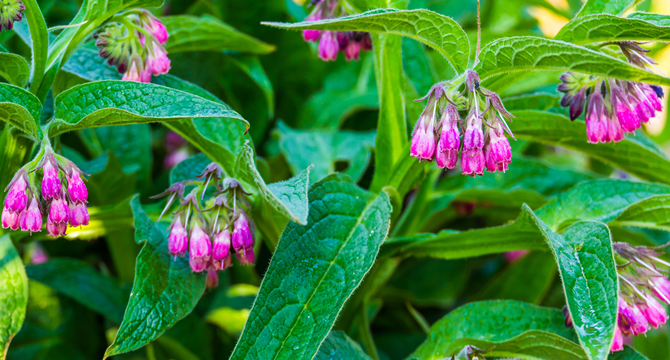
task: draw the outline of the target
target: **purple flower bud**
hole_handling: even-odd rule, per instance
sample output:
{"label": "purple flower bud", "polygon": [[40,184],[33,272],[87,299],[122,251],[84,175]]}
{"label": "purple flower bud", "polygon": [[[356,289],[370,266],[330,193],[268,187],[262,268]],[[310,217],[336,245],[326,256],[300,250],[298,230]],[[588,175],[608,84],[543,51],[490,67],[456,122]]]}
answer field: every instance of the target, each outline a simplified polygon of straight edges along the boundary
{"label": "purple flower bud", "polygon": [[71,226],[75,227],[82,225],[88,225],[89,220],[89,216],[87,208],[85,204],[77,203],[70,203],[69,206],[70,211],[68,220]]}
{"label": "purple flower bud", "polygon": [[443,113],[441,122],[442,128],[439,141],[437,147],[437,151],[436,160],[438,167],[442,168],[446,167],[450,169],[454,168],[458,159],[458,154],[460,146],[460,135],[457,124],[458,113],[454,106],[449,105]]}
{"label": "purple flower bud", "polygon": [[[511,147],[508,140],[505,136],[503,130],[499,126],[498,130],[491,130],[487,132],[489,138],[486,146],[484,150],[484,155],[487,169],[489,172],[506,171],[511,160],[512,155],[511,152]],[[500,135],[496,134],[499,130],[502,134]]]}
{"label": "purple flower bud", "polygon": [[[130,66],[127,70],[122,77],[122,80],[128,81],[143,82],[147,82],[146,78],[144,65],[141,58],[139,55],[133,55],[130,60]],[[149,81],[151,76],[150,69],[149,70]]]}
{"label": "purple flower bud", "polygon": [[481,149],[484,147],[484,135],[481,126],[481,120],[475,120],[473,121],[469,121],[464,135],[463,142],[463,146],[464,150],[476,148]]}
{"label": "purple flower bud", "polygon": [[154,75],[158,75],[167,74],[171,67],[171,64],[166,52],[162,46],[156,42],[153,42],[147,61],[147,68],[152,70],[151,71]]}
{"label": "purple flower bud", "polygon": [[26,192],[27,184],[25,173],[23,170],[21,173],[16,173],[14,181],[7,187],[11,187],[9,192],[5,199],[4,208],[12,212],[19,212],[25,209],[27,204],[27,196]]}
{"label": "purple flower bud", "polygon": [[654,285],[654,292],[656,296],[667,304],[670,304],[670,281],[664,277],[657,276],[652,278],[652,281]]}
{"label": "purple flower bud", "polygon": [[140,20],[144,29],[151,33],[155,37],[157,41],[164,45],[167,42],[169,35],[166,28],[161,21],[148,11],[144,10],[140,16]]}
{"label": "purple flower bud", "polygon": [[461,163],[462,173],[465,175],[483,175],[485,165],[485,161],[484,157],[483,150],[479,148],[471,148],[471,149],[463,151],[461,157]]}
{"label": "purple flower bud", "polygon": [[418,123],[413,136],[410,150],[411,156],[418,158],[420,160],[425,160],[432,161],[434,156],[436,146],[435,142],[434,125],[434,116],[427,107],[426,109],[418,121]]}
{"label": "purple flower bud", "polygon": [[41,229],[43,222],[42,217],[37,200],[33,198],[28,208],[20,213],[20,225],[22,231],[38,232],[42,230]]}
{"label": "purple flower bud", "polygon": [[175,260],[177,256],[185,254],[188,248],[188,239],[186,230],[182,223],[180,215],[177,215],[174,219],[168,238],[168,246],[169,252],[174,256]]}
{"label": "purple flower bud", "polygon": [[[650,104],[652,108],[656,111],[662,111],[662,104],[660,98],[657,94],[656,90],[655,90],[650,86],[647,84],[642,84],[641,87],[643,92]],[[661,88],[661,92],[662,94],[662,90]],[[659,88],[661,87],[656,87]]]}
{"label": "purple flower bud", "polygon": [[624,137],[624,132],[620,124],[618,119],[615,117],[611,117],[606,119],[607,125],[607,135],[604,141],[611,142],[617,142],[621,141]]}
{"label": "purple flower bud", "polygon": [[661,99],[664,97],[664,93],[662,87],[657,85],[650,85],[651,88],[655,93],[658,98]]}
{"label": "purple flower bud", "polygon": [[599,142],[606,142],[607,136],[607,117],[603,103],[602,97],[599,92],[592,95],[588,108],[586,118],[587,134],[588,142],[595,144]]}
{"label": "purple flower bud", "polygon": [[6,229],[11,228],[12,230],[16,230],[19,228],[20,222],[19,220],[20,214],[19,212],[14,212],[10,211],[7,207],[5,207],[2,212],[2,227]]}
{"label": "purple flower bud", "polygon": [[636,335],[642,334],[649,330],[649,325],[647,320],[640,310],[636,305],[630,305],[619,296],[618,308],[619,306],[619,327],[622,333]]}
{"label": "purple flower bud", "polygon": [[222,270],[227,268],[231,266],[231,254],[230,250],[231,242],[231,234],[228,229],[224,229],[215,235],[213,244],[212,249],[212,261],[213,265],[216,270]]}
{"label": "purple flower bud", "polygon": [[[321,35],[321,31],[317,30],[304,30],[303,33],[303,37],[305,41],[309,41],[316,42],[318,41]],[[316,12],[307,17],[305,21],[316,21],[321,20],[321,11],[316,11]]]}
{"label": "purple flower bud", "polygon": [[81,174],[77,169],[72,169],[71,174],[67,177],[68,183],[68,190],[69,196],[72,201],[76,203],[87,203],[88,193],[85,184],[82,179]]}
{"label": "purple flower bud", "polygon": [[648,296],[646,303],[638,306],[640,310],[650,325],[656,328],[663,324],[667,321],[668,317],[663,306],[654,299]]}
{"label": "purple flower bud", "polygon": [[367,33],[366,31],[362,37],[360,42],[363,50],[368,51],[372,50],[373,46],[372,39],[370,33]]}
{"label": "purple flower bud", "polygon": [[339,49],[339,45],[337,41],[334,37],[332,31],[325,31],[321,37],[318,48],[319,56],[322,60],[327,61],[332,61],[336,60]]}
{"label": "purple flower bud", "polygon": [[585,88],[582,88],[572,99],[569,111],[571,120],[575,120],[582,114],[586,100],[585,92]]}
{"label": "purple flower bud", "polygon": [[623,350],[623,337],[621,332],[617,325],[616,327],[615,325],[613,344],[612,342],[611,351],[614,352]]}
{"label": "purple flower bud", "polygon": [[567,306],[564,306],[562,310],[562,312],[565,318],[565,327],[572,327],[573,325],[573,321],[570,314],[569,310]]}
{"label": "purple flower bud", "polygon": [[55,160],[52,155],[46,155],[43,168],[42,193],[45,200],[53,199],[57,199],[61,197],[61,182],[58,176],[58,166]]}
{"label": "purple flower bud", "polygon": [[192,271],[197,272],[202,272],[207,266],[210,260],[212,248],[209,236],[202,230],[200,226],[196,223],[191,233],[189,251],[190,256],[189,261]]}
{"label": "purple flower bud", "polygon": [[52,222],[57,223],[67,222],[69,217],[69,210],[68,203],[62,198],[60,199],[55,199],[51,201],[50,205],[49,218]]}
{"label": "purple flower bud", "polygon": [[219,280],[218,276],[217,271],[216,269],[210,267],[207,271],[206,284],[206,288],[213,288],[218,286]]}
{"label": "purple flower bud", "polygon": [[13,30],[13,23],[16,21],[21,21],[23,18],[21,12],[26,8],[20,0],[5,0],[4,2],[0,2],[0,32],[4,28],[8,30]]}
{"label": "purple flower bud", "polygon": [[47,218],[47,223],[46,228],[49,236],[55,237],[62,236],[66,234],[67,227],[67,223],[63,222],[59,223],[55,223],[49,218]]}
{"label": "purple flower bud", "polygon": [[238,259],[242,265],[251,264],[254,262],[255,256],[253,249],[253,238],[245,212],[241,212],[234,224],[234,229],[232,235],[232,245],[236,252]]}
{"label": "purple flower bud", "polygon": [[347,47],[349,43],[349,32],[336,32],[336,39],[337,37],[339,51],[344,51]]}
{"label": "purple flower bud", "polygon": [[350,41],[344,51],[345,55],[345,59],[348,61],[354,60],[358,61],[359,59],[361,44],[355,41]]}
{"label": "purple flower bud", "polygon": [[637,116],[636,112],[630,108],[622,101],[617,98],[615,105],[618,120],[621,127],[625,132],[631,133],[635,132],[636,129],[640,127],[640,121]]}

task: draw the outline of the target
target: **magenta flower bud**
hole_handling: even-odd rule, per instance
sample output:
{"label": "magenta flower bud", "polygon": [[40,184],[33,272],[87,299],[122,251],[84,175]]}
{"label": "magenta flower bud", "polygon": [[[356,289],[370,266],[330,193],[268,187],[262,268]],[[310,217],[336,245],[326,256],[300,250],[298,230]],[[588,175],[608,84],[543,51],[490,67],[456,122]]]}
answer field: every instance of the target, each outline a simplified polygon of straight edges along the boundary
{"label": "magenta flower bud", "polygon": [[634,335],[642,334],[649,330],[649,325],[647,320],[638,307],[634,305],[630,305],[620,297],[618,302],[619,312],[619,327],[621,332],[627,334],[631,333]]}
{"label": "magenta flower bud", "polygon": [[515,263],[529,253],[529,251],[527,250],[518,250],[516,251],[511,251],[504,253],[505,260],[509,263]]}
{"label": "magenta flower bud", "polygon": [[55,223],[63,223],[61,222],[67,223],[69,216],[69,210],[68,203],[62,198],[60,199],[55,199],[51,201],[49,215],[49,219]]}
{"label": "magenta flower bud", "polygon": [[74,202],[82,204],[87,203],[88,193],[85,184],[82,179],[81,174],[77,169],[73,169],[71,173],[67,178],[68,182],[68,191],[70,199]]}
{"label": "magenta flower bud", "polygon": [[41,229],[43,222],[42,217],[37,200],[33,198],[28,208],[20,213],[20,225],[22,231],[38,232],[42,230]]}
{"label": "magenta flower bud", "polygon": [[349,43],[349,39],[348,32],[336,32],[336,36],[338,44],[338,50],[341,51],[345,51]]}
{"label": "magenta flower bud", "polygon": [[189,252],[190,257],[189,260],[192,271],[197,272],[202,272],[207,266],[210,260],[212,249],[209,236],[202,230],[200,226],[196,223],[191,233]]}
{"label": "magenta flower bud", "polygon": [[618,120],[621,127],[625,132],[631,133],[635,132],[636,129],[640,127],[640,121],[637,116],[636,112],[628,107],[624,102],[617,99],[615,106]]}
{"label": "magenta flower bud", "polygon": [[457,163],[458,157],[458,153],[460,146],[460,135],[456,121],[458,116],[456,108],[450,105],[443,113],[441,123],[442,127],[440,135],[440,139],[437,146],[437,151],[436,160],[438,167],[453,169]]}
{"label": "magenta flower bud", "polygon": [[[162,44],[166,43],[168,39],[169,35],[166,28],[162,22],[152,14],[145,10],[141,12],[139,17],[141,23],[145,30],[146,30],[154,36],[156,40]],[[141,45],[144,46],[144,43]]]}
{"label": "magenta flower bud", "polygon": [[[505,136],[503,131],[500,127],[496,130],[491,130],[486,133],[489,135],[489,140],[484,150],[484,152],[486,167],[489,172],[502,171],[506,171],[511,160],[512,155],[511,152],[511,147],[508,140]],[[496,134],[499,130],[502,134],[500,135]]]}
{"label": "magenta flower bud", "polygon": [[349,41],[349,42],[344,51],[345,55],[345,59],[348,61],[354,60],[358,61],[361,47],[360,43],[359,43],[355,41]]}
{"label": "magenta flower bud", "polygon": [[641,87],[652,108],[656,111],[662,111],[662,104],[660,99],[657,95],[656,90],[653,90],[652,87],[644,83]]}
{"label": "magenta flower bud", "polygon": [[602,96],[598,93],[593,94],[587,110],[586,120],[587,134],[588,142],[595,144],[601,142],[606,142],[608,134],[607,124],[607,117],[603,103]]}
{"label": "magenta flower bud", "polygon": [[464,150],[475,148],[483,149],[484,145],[484,135],[481,126],[481,121],[476,120],[474,121],[469,121],[466,130],[464,134],[463,142],[463,146]]}
{"label": "magenta flower bud", "polygon": [[16,173],[14,181],[7,187],[11,188],[8,194],[5,199],[4,208],[12,212],[19,212],[25,209],[27,205],[27,195],[26,193],[27,183],[24,170],[20,173]]}
{"label": "magenta flower bud", "polygon": [[47,223],[46,227],[48,235],[54,237],[62,236],[66,234],[67,227],[67,223],[63,222],[59,223],[55,223],[49,218],[47,218]]}
{"label": "magenta flower bud", "polygon": [[218,277],[217,270],[213,268],[209,267],[207,271],[206,284],[206,288],[213,288],[218,286],[219,279]]}
{"label": "magenta flower bud", "polygon": [[227,268],[231,266],[231,254],[230,250],[231,242],[231,232],[227,229],[225,229],[215,235],[212,248],[212,261],[213,265],[216,270],[222,270]]}
{"label": "magenta flower bud", "polygon": [[241,212],[234,224],[234,229],[232,235],[232,245],[236,252],[238,259],[242,265],[250,264],[254,262],[255,257],[253,249],[253,238],[245,212]]}
{"label": "magenta flower bud", "polygon": [[663,306],[654,299],[649,296],[645,304],[639,305],[640,310],[650,325],[656,328],[663,324],[667,321],[668,317]]}
{"label": "magenta flower bud", "polygon": [[436,146],[435,142],[434,125],[434,119],[430,113],[424,112],[420,118],[413,136],[410,150],[411,156],[418,158],[420,160],[425,160],[432,161],[434,156]]}
{"label": "magenta flower bud", "polygon": [[180,215],[177,215],[174,219],[168,238],[168,247],[170,254],[174,255],[175,261],[177,256],[185,254],[188,248],[188,239],[186,230],[182,223]]}
{"label": "magenta flower bud", "polygon": [[656,296],[667,304],[670,304],[670,281],[664,277],[657,276],[652,278],[652,281],[654,285],[654,292]]}
{"label": "magenta flower bud", "polygon": [[158,75],[167,74],[171,67],[171,64],[166,52],[161,45],[156,42],[152,42],[152,47],[147,60],[147,68],[152,70],[151,71],[154,75]]}
{"label": "magenta flower bud", "polygon": [[89,216],[87,208],[85,204],[75,203],[71,203],[69,206],[70,211],[68,220],[71,226],[75,227],[82,225],[88,225],[89,220]]}
{"label": "magenta flower bud", "polygon": [[[316,42],[318,41],[321,35],[321,31],[317,30],[304,30],[303,33],[303,37],[305,41],[309,41]],[[321,11],[318,11],[314,13],[307,17],[305,21],[316,21],[321,20]]]}
{"label": "magenta flower bud", "polygon": [[321,37],[319,43],[318,47],[319,57],[324,61],[332,61],[336,60],[339,49],[339,45],[337,41],[334,37],[332,31],[325,31]]}
{"label": "magenta flower bud", "polygon": [[614,331],[614,337],[613,342],[611,347],[611,351],[614,352],[623,350],[623,337],[621,332],[617,325]]}
{"label": "magenta flower bud", "polygon": [[621,141],[624,137],[624,131],[622,128],[618,119],[614,117],[607,119],[607,135],[606,140],[610,142],[617,142]]}
{"label": "magenta flower bud", "polygon": [[61,182],[58,176],[58,166],[54,159],[52,154],[51,156],[47,155],[44,162],[43,171],[44,176],[42,182],[42,194],[45,200],[53,199],[57,199],[61,197]]}
{"label": "magenta flower bud", "polygon": [[12,230],[16,230],[19,228],[20,224],[19,217],[20,217],[20,213],[18,212],[14,212],[10,211],[7,207],[5,207],[2,212],[2,226],[4,229],[11,228]]}
{"label": "magenta flower bud", "polygon": [[465,175],[483,175],[485,164],[485,160],[483,150],[478,148],[474,148],[463,151],[461,157],[461,163],[462,173]]}
{"label": "magenta flower bud", "polygon": [[[122,80],[128,81],[143,82],[147,82],[145,78],[146,78],[144,66],[141,58],[137,55],[133,55],[130,60],[130,65],[129,67],[122,77]],[[149,81],[151,75],[149,70]]]}

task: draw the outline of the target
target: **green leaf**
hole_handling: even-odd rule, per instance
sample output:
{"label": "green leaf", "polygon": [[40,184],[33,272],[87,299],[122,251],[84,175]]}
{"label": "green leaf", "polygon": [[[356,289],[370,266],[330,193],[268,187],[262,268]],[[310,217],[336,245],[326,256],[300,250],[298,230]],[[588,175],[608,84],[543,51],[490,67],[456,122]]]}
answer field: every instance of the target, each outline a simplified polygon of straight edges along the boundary
{"label": "green leaf", "polygon": [[280,150],[285,156],[294,174],[313,164],[314,166],[310,174],[310,181],[315,182],[336,171],[336,162],[347,162],[346,170],[339,170],[349,175],[356,181],[360,179],[368,165],[375,142],[375,132],[365,132],[313,130],[300,131],[292,129],[280,121],[277,126],[276,133]]}
{"label": "green leaf", "polygon": [[585,359],[584,353],[578,345],[569,340],[575,336],[573,330],[564,326],[564,318],[560,310],[541,307],[511,300],[505,301],[486,301],[469,303],[451,312],[433,325],[427,339],[409,358],[419,360],[434,360],[450,358],[467,345],[483,349],[493,348],[485,357],[494,357],[534,359]]}
{"label": "green leaf", "polygon": [[113,342],[105,353],[105,358],[141,348],[157,338],[173,325],[191,312],[202,295],[205,288],[206,275],[202,273],[192,273],[186,257],[179,257],[175,260],[168,252],[166,232],[157,224],[152,222],[141,207],[139,200],[136,196],[130,203],[135,219],[135,238],[138,243],[145,243],[137,259],[135,280],[129,301],[121,324]]}
{"label": "green leaf", "polygon": [[508,111],[528,110],[530,109],[534,110],[551,112],[555,113],[568,114],[567,109],[560,106],[561,96],[557,94],[541,93],[536,93],[532,94],[528,94],[510,97],[508,97],[503,100],[505,107]]}
{"label": "green leaf", "polygon": [[88,180],[87,187],[90,199],[95,205],[117,205],[120,199],[126,199],[133,195],[135,191],[136,179],[136,174],[133,173],[129,174],[124,172],[119,158],[112,152],[107,152],[100,156],[101,160],[107,159],[104,170],[91,175]]}
{"label": "green leaf", "polygon": [[181,120],[193,118],[220,117],[226,117],[239,120],[248,127],[248,123],[240,115],[221,104],[178,90],[152,84],[123,81],[99,81],[76,86],[61,93],[55,100],[55,109],[54,118],[49,124],[49,133],[50,137],[69,131],[92,127],[152,122]]}
{"label": "green leaf", "polygon": [[265,43],[250,36],[240,32],[228,25],[215,18],[209,16],[199,17],[184,15],[170,16],[161,18],[169,34],[169,39],[165,46],[168,52],[199,51],[231,51],[261,55],[269,53],[275,50],[275,46]]}
{"label": "green leaf", "polygon": [[421,42],[435,49],[460,73],[464,72],[467,67],[469,58],[469,42],[465,32],[456,21],[446,16],[427,10],[398,10],[389,8],[372,10],[359,14],[336,18],[310,22],[289,23],[269,22],[263,22],[262,24],[286,29],[299,30],[307,29],[341,31],[361,31],[379,34],[388,34],[405,36]]}
{"label": "green leaf", "polygon": [[370,189],[374,192],[379,192],[385,186],[391,183],[392,170],[403,154],[403,149],[408,142],[407,137],[407,125],[405,117],[403,86],[405,82],[402,72],[401,37],[392,35],[381,34],[373,36],[374,47],[375,73],[377,84],[377,91],[379,98],[379,116],[377,126],[377,133],[375,149],[375,171]]}
{"label": "green leaf", "polygon": [[231,62],[246,74],[259,88],[265,96],[268,108],[268,118],[273,118],[275,109],[274,92],[272,85],[263,68],[258,56],[244,55],[231,56],[233,55],[227,57]]}
{"label": "green leaf", "polygon": [[585,122],[579,121],[571,122],[568,117],[558,114],[531,110],[513,111],[515,118],[509,125],[517,138],[570,148],[584,153],[594,158],[621,169],[643,180],[670,183],[670,161],[663,151],[652,141],[640,131],[634,136],[630,136],[618,143],[591,144],[587,142]]}
{"label": "green leaf", "polygon": [[587,221],[581,221],[569,226],[561,236],[549,231],[547,233],[550,244],[557,261],[567,301],[567,305],[573,320],[574,328],[589,359],[606,359],[610,351],[616,325],[618,311],[617,307],[619,287],[610,232],[606,225],[597,222]]}
{"label": "green leaf", "polygon": [[122,322],[128,292],[122,290],[117,281],[99,273],[89,264],[81,260],[62,258],[56,258],[41,264],[26,266],[26,272],[29,278],[42,283],[72,298],[85,306],[118,324]]}
{"label": "green leaf", "polygon": [[670,85],[670,79],[655,74],[610,56],[585,47],[560,41],[528,36],[502,38],[492,42],[482,49],[479,57],[480,62],[475,68],[482,81],[496,75],[510,72],[551,70],[556,71],[571,71],[588,74],[660,85]]}
{"label": "green leaf", "polygon": [[26,60],[22,56],[4,51],[0,48],[0,75],[12,84],[22,88],[24,88],[28,82],[30,74],[30,68]]}
{"label": "green leaf", "polygon": [[266,274],[244,330],[231,357],[232,360],[261,358],[266,359],[312,359],[332,326],[341,308],[373,264],[379,248],[387,234],[391,209],[387,194],[375,196],[357,187],[347,176],[335,174],[328,177],[313,186],[309,194],[311,211],[307,225],[289,224],[283,234]]}
{"label": "green leaf", "polygon": [[[642,19],[630,18],[622,18],[617,16],[604,14],[597,14],[573,19],[561,29],[554,39],[582,45],[601,42],[616,41],[670,41],[670,24],[663,25],[659,25],[659,21],[647,21]],[[663,18],[668,19],[668,16],[658,15],[658,18]]]}
{"label": "green leaf", "polygon": [[628,226],[654,229],[658,229],[666,231],[670,231],[670,195],[659,195],[650,197],[630,205],[618,216],[611,223],[616,226]]}
{"label": "green leaf", "polygon": [[649,360],[649,359],[634,349],[628,346],[624,346],[624,350],[612,353],[608,359],[611,360]]}
{"label": "green leaf", "polygon": [[192,156],[179,163],[173,168],[170,171],[170,184],[173,184],[177,182],[194,179],[198,175],[202,174],[206,167],[208,165],[213,162],[204,154],[200,153]]}
{"label": "green leaf", "polygon": [[629,19],[633,19],[642,20],[662,28],[666,28],[670,26],[670,16],[661,14],[645,12],[635,12],[627,16]]}
{"label": "green leaf", "polygon": [[331,331],[321,345],[314,359],[317,360],[371,360],[369,356],[365,354],[358,344],[348,337],[344,332],[338,331]]}
{"label": "green leaf", "polygon": [[16,86],[5,84],[0,84],[0,120],[4,121],[16,127],[29,135],[36,140],[40,139],[42,135],[41,129],[38,124],[40,120],[42,107],[41,103],[37,97],[29,92]]}
{"label": "green leaf", "polygon": [[9,345],[13,337],[17,334],[21,327],[25,318],[28,295],[28,281],[22,261],[11,240],[9,235],[0,236],[0,308],[3,315],[0,318],[0,359],[5,359]]}
{"label": "green leaf", "polygon": [[626,10],[643,1],[641,0],[587,0],[581,9],[575,17],[581,17],[589,15],[598,14],[602,13],[618,15],[622,13]]}
{"label": "green leaf", "polygon": [[[31,80],[30,89],[34,94],[40,86],[45,73],[48,54],[49,39],[45,20],[39,7],[36,0],[26,0],[22,3],[25,5],[24,14],[30,30],[31,40],[32,61],[31,72]],[[16,84],[23,87],[23,85]]]}

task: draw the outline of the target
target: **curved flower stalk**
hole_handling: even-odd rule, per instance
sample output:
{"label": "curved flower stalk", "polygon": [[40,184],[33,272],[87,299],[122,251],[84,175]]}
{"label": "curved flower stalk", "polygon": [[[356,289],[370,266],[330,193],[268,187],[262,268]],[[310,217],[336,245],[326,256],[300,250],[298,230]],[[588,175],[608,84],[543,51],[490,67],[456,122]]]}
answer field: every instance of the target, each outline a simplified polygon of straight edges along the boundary
{"label": "curved flower stalk", "polygon": [[[372,40],[370,34],[366,32],[352,31],[335,31],[303,30],[303,37],[305,41],[318,42],[318,55],[324,61],[335,61],[339,52],[343,52],[347,61],[355,60],[359,60],[361,51],[368,51],[372,49]],[[316,21],[320,20],[340,17],[348,15],[342,0],[314,0],[310,3],[313,5],[313,10],[305,21]]]}
{"label": "curved flower stalk", "polygon": [[170,61],[163,45],[167,42],[169,35],[163,23],[149,12],[141,9],[122,13],[112,17],[104,27],[94,35],[100,56],[106,59],[109,65],[116,65],[119,72],[123,74],[122,80],[145,82],[150,82],[152,75],[167,74],[170,69]]}
{"label": "curved flower stalk", "polygon": [[[662,111],[662,99],[664,95],[661,87],[637,82],[579,74],[568,72],[561,76],[562,82],[557,89],[565,94],[560,102],[563,107],[569,107],[571,120],[578,118],[586,110],[587,139],[589,143],[603,143],[620,141],[628,134],[634,132],[655,115],[657,111]],[[654,60],[645,55],[648,50],[644,49],[634,42],[625,41],[616,44],[630,63],[645,69],[655,66]]]}
{"label": "curved flower stalk", "polygon": [[[643,335],[652,328],[657,328],[666,322],[668,318],[665,308],[660,302],[670,304],[670,282],[667,278],[668,274],[667,270],[660,270],[658,266],[668,268],[670,264],[660,259],[661,253],[657,252],[658,248],[636,247],[626,243],[614,243],[613,247],[619,264],[617,273],[620,285],[620,290],[618,296],[618,316],[614,339],[611,350],[613,352],[623,350],[623,337]],[[566,316],[566,326],[572,326],[572,321],[566,308],[563,309]]]}
{"label": "curved flower stalk", "polygon": [[25,8],[25,7],[21,0],[5,0],[0,2],[0,33],[4,30],[13,30],[13,23],[19,21],[23,20],[23,14],[21,13]]}
{"label": "curved flower stalk", "polygon": [[87,206],[88,193],[84,181],[83,174],[74,163],[54,152],[47,140],[43,142],[41,150],[33,160],[18,170],[5,190],[9,192],[5,198],[2,216],[2,226],[6,229],[34,232],[40,232],[45,223],[48,234],[55,237],[65,235],[68,223],[72,226],[88,225],[89,217]]}
{"label": "curved flower stalk", "polygon": [[[465,74],[465,88],[463,94],[456,90],[462,83],[444,82],[434,85],[425,97],[416,101],[427,100],[427,104],[415,126],[412,136],[410,155],[421,160],[436,161],[438,167],[451,169],[455,168],[460,153],[462,173],[466,175],[483,175],[485,169],[490,172],[506,171],[511,161],[511,148],[505,133],[513,136],[506,123],[505,118],[510,119],[514,117],[505,109],[499,96],[479,85],[479,78],[476,72],[468,70]],[[461,118],[461,113],[466,114],[465,118]]]}
{"label": "curved flower stalk", "polygon": [[[188,252],[190,266],[193,272],[208,271],[208,284],[214,286],[219,282],[215,271],[224,270],[232,265],[232,251],[234,250],[241,265],[254,264],[255,254],[253,249],[255,228],[252,220],[248,215],[249,204],[246,199],[248,195],[238,181],[229,177],[224,177],[224,173],[220,166],[212,162],[198,178],[201,180],[191,180],[175,183],[163,193],[154,197],[168,197],[168,202],[161,216],[171,207],[173,203],[178,202],[168,237],[168,250],[174,257],[183,256]],[[212,184],[216,190],[210,198],[204,200],[207,189]],[[199,203],[203,201],[211,207],[202,211]],[[192,190],[184,197],[186,186],[194,186]]]}

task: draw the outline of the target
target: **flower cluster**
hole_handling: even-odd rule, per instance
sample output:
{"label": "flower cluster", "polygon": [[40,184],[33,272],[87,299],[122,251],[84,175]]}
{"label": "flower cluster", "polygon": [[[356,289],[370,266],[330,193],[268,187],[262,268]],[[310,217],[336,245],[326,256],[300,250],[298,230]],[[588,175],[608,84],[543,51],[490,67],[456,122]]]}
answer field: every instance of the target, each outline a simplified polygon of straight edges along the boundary
{"label": "flower cluster", "polygon": [[[511,148],[504,132],[513,137],[504,119],[514,117],[505,109],[498,95],[480,86],[477,73],[468,70],[465,75],[465,97],[457,91],[458,84],[443,82],[433,86],[426,96],[418,101],[428,99],[427,104],[416,124],[413,132],[410,152],[412,156],[422,160],[432,161],[435,159],[438,167],[452,169],[456,166],[460,154],[462,173],[466,175],[483,175],[485,167],[489,172],[506,171],[511,161]],[[465,119],[461,119],[460,110],[467,114]]]}
{"label": "flower cluster", "polygon": [[25,7],[21,0],[4,0],[0,2],[0,32],[4,30],[13,30],[13,23],[17,21],[21,21],[23,18],[23,14],[21,13],[25,8]]}
{"label": "flower cluster", "polygon": [[[569,111],[571,120],[578,118],[586,108],[587,139],[591,143],[604,143],[621,141],[627,133],[633,133],[651,118],[655,116],[656,111],[662,111],[663,90],[659,86],[636,82],[579,74],[568,72],[561,76],[562,82],[557,89],[565,94],[560,102],[563,107],[570,107]],[[632,42],[622,42],[618,44],[621,51],[631,63],[645,69],[649,66],[653,66],[654,60],[645,55],[646,50]]]}
{"label": "flower cluster", "polygon": [[[360,50],[367,51],[372,50],[372,40],[370,34],[366,32],[350,31],[333,31],[303,30],[303,37],[305,41],[319,42],[318,49],[318,53],[320,58],[325,61],[335,61],[339,52],[343,52],[347,61],[355,60],[359,60]],[[348,15],[347,14],[341,0],[313,0],[314,9],[305,21],[316,21],[326,19],[335,18]]]}
{"label": "flower cluster", "polygon": [[146,10],[133,10],[113,17],[101,32],[95,34],[96,45],[99,50],[99,56],[106,59],[109,65],[116,65],[118,71],[123,74],[122,80],[145,82],[150,82],[152,74],[156,75],[167,74],[170,69],[170,61],[163,45],[167,42],[169,36],[165,27],[162,22]]}
{"label": "flower cluster", "polygon": [[[40,158],[29,163],[17,172],[5,190],[9,190],[4,202],[4,206],[2,214],[2,227],[8,229],[35,232],[40,232],[43,225],[43,216],[46,216],[46,228],[49,235],[54,237],[65,235],[68,223],[72,226],[88,225],[89,217],[87,206],[88,193],[82,177],[82,172],[70,161],[63,157],[53,153],[52,149],[47,145]],[[36,188],[38,168],[42,170],[41,193]]]}
{"label": "flower cluster", "polygon": [[[215,285],[218,281],[215,271],[226,269],[232,265],[232,257],[231,244],[241,265],[253,264],[255,257],[253,248],[254,242],[254,225],[244,208],[250,208],[245,198],[248,194],[237,180],[223,176],[223,170],[215,163],[209,164],[197,180],[189,180],[176,183],[156,197],[168,196],[168,202],[163,212],[167,211],[176,199],[180,203],[174,215],[168,238],[168,251],[175,257],[184,255],[188,252],[190,266],[193,272],[208,270],[208,283]],[[212,206],[206,210],[200,210],[198,195],[202,201],[210,184],[214,185],[216,192],[205,202]],[[184,197],[186,187],[192,187],[191,191]]]}
{"label": "flower cluster", "polygon": [[[635,247],[626,243],[614,243],[613,248],[617,256],[617,260],[620,264],[617,271],[620,282],[620,291],[618,295],[618,316],[614,339],[611,349],[613,352],[623,350],[623,336],[635,336],[646,333],[651,327],[657,328],[669,319],[664,307],[657,300],[670,304],[670,282],[667,278],[667,272],[658,269],[657,265],[670,266],[670,264],[658,258],[657,248]],[[566,317],[566,326],[572,326],[572,321],[566,309],[563,310]]]}

